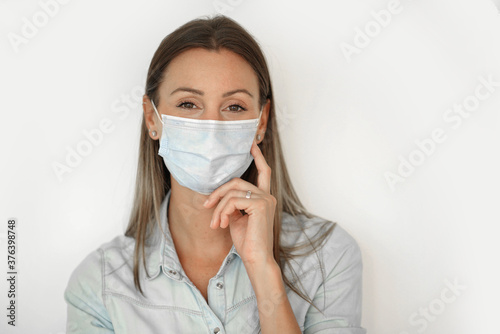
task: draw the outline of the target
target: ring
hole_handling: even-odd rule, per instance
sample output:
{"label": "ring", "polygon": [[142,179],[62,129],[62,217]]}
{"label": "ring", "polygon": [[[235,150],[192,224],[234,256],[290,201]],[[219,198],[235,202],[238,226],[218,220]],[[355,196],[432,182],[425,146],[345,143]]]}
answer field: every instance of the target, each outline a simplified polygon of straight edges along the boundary
{"label": "ring", "polygon": [[251,197],[251,192],[252,191],[248,190],[245,197],[248,199]]}

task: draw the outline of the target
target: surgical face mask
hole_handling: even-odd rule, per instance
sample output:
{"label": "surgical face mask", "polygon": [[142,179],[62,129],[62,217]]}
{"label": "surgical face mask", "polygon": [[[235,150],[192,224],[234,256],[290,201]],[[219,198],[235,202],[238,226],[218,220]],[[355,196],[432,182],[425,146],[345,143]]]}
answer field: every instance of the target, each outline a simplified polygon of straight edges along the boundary
{"label": "surgical face mask", "polygon": [[169,171],[179,184],[204,195],[210,194],[218,187],[236,177],[240,177],[250,165],[253,159],[250,151],[262,113],[262,108],[257,119],[231,121],[203,120],[159,114],[153,101],[151,100],[153,107],[163,125],[158,154],[163,157],[164,162]]}

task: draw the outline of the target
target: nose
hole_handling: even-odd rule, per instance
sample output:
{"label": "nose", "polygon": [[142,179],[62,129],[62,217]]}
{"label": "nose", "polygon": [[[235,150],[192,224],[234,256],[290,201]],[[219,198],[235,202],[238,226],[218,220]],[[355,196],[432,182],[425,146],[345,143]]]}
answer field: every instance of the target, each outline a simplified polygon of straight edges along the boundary
{"label": "nose", "polygon": [[214,120],[221,121],[225,120],[223,115],[220,110],[218,106],[207,106],[201,115],[199,119],[206,120]]}

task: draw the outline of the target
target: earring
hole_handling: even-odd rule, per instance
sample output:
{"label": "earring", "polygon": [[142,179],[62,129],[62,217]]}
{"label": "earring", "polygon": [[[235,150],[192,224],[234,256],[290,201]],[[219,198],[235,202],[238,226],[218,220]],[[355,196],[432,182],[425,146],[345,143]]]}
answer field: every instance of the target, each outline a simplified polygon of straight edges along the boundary
{"label": "earring", "polygon": [[155,130],[150,130],[152,136],[155,137],[156,137],[157,133]]}
{"label": "earring", "polygon": [[257,140],[260,141],[261,140],[261,136],[259,133],[257,136]]}

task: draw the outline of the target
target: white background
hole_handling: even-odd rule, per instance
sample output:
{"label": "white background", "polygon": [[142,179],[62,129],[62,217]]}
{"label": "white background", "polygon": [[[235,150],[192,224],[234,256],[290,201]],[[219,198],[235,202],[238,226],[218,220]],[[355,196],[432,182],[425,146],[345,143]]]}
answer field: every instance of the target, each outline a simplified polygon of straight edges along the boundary
{"label": "white background", "polygon": [[[489,0],[401,0],[400,10],[378,34],[373,29],[369,44],[348,60],[341,51],[342,42],[353,45],[357,28],[364,29],[375,21],[370,12],[387,9],[389,1],[278,1],[222,0],[231,4],[227,14],[248,29],[259,41],[270,63],[286,160],[299,195],[310,211],[339,223],[357,240],[363,252],[364,280],[363,327],[376,334],[453,333],[492,333],[497,331],[499,288],[499,243],[500,161],[500,86],[455,128],[443,119],[448,109],[474,95],[480,76],[500,82],[500,19],[497,8]],[[5,277],[0,280],[0,333],[64,333],[66,310],[63,293],[72,270],[91,251],[125,230],[131,205],[137,160],[139,127],[142,114],[140,97],[151,57],[164,36],[192,18],[215,13],[213,1],[72,1],[59,5],[58,12],[43,23],[43,9],[38,1],[0,1],[0,88],[2,109],[0,123],[0,249],[1,268],[5,276],[7,218],[18,218],[18,291],[17,328],[6,326],[7,286]],[[441,128],[447,138],[407,177],[391,189],[384,175],[388,172],[397,173],[401,158],[418,157],[416,141],[427,139],[436,128]],[[95,129],[107,118],[114,126],[71,171],[58,178],[53,168],[54,163],[66,164],[67,155],[87,140],[83,132]],[[39,31],[16,48],[8,39],[13,34],[21,36],[25,20],[32,22],[38,17]],[[454,292],[448,290],[446,281],[461,286]]]}

